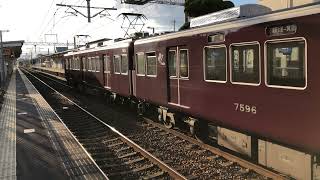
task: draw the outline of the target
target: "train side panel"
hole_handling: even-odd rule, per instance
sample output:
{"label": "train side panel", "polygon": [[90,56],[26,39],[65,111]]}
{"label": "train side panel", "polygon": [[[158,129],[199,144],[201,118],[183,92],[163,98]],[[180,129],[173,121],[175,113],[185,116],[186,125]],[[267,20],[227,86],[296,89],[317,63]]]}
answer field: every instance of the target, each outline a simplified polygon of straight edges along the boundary
{"label": "train side panel", "polygon": [[[319,126],[320,122],[317,118],[320,114],[317,109],[320,105],[320,98],[319,93],[320,88],[317,69],[320,65],[316,59],[317,55],[317,48],[320,42],[319,37],[315,27],[320,24],[320,14],[307,16],[265,23],[239,28],[227,29],[223,31],[214,31],[171,39],[152,41],[145,43],[137,41],[135,48],[135,53],[152,51],[156,50],[158,70],[157,78],[150,78],[146,76],[136,76],[137,86],[137,97],[190,115],[194,117],[209,120],[217,125],[225,127],[266,139],[310,152],[318,152],[320,148],[320,143],[314,143],[314,137],[320,137]],[[268,84],[267,73],[271,59],[264,58],[273,55],[264,52],[269,52],[267,47],[273,47],[278,50],[285,51],[287,46],[295,48],[298,58],[292,58],[303,63],[296,67],[303,70],[306,81],[306,86],[290,87],[286,85],[273,86]],[[259,55],[259,80],[251,84],[231,82],[231,48],[240,48],[252,46]],[[189,78],[180,79],[178,85],[177,80],[169,77],[168,56],[169,51],[175,48],[179,51],[180,46],[182,50],[188,48]],[[207,50],[212,53],[213,49],[225,54],[226,66],[225,78],[222,72],[219,81],[205,80],[205,61]],[[266,36],[267,27],[279,27],[295,24],[298,30],[294,33],[275,36]],[[208,42],[208,36],[220,33],[225,34],[225,41],[218,43]],[[279,74],[283,79],[289,71],[292,75],[294,70],[282,70]],[[159,58],[162,54],[166,62],[161,65]],[[286,62],[292,65],[296,62],[287,60]],[[288,65],[278,64],[280,69]],[[282,45],[284,48],[275,48]],[[178,54],[176,58],[182,58]],[[281,59],[275,59],[276,63]]]}

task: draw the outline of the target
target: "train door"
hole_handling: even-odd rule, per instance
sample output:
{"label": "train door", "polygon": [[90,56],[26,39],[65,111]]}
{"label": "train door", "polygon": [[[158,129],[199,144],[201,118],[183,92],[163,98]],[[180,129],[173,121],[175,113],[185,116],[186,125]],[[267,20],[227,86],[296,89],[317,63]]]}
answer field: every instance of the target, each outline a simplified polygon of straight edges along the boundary
{"label": "train door", "polygon": [[104,68],[104,84],[105,88],[110,89],[111,89],[111,59],[109,55],[105,55],[103,56]]}
{"label": "train door", "polygon": [[188,65],[189,67],[188,56],[188,49],[184,46],[179,46],[177,47],[172,47],[167,50],[167,54],[168,74],[168,83],[169,81],[168,90],[168,100],[169,104],[178,106],[183,107],[187,107],[181,102],[182,96],[182,92],[183,88],[182,87],[183,81],[188,80],[189,76],[189,70]]}

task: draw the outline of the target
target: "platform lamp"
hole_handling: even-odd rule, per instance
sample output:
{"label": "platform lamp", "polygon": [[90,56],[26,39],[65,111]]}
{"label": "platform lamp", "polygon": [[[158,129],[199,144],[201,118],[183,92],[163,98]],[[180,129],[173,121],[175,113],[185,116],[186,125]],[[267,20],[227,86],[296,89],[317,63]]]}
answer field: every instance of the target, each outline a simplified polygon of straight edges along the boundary
{"label": "platform lamp", "polygon": [[148,29],[152,29],[152,34],[156,33],[155,32],[155,28],[153,27],[147,27]]}
{"label": "platform lamp", "polygon": [[3,48],[2,33],[5,32],[9,32],[9,30],[0,30],[0,67],[1,75],[0,73],[1,79],[1,86],[3,89],[5,82],[5,76],[4,78],[5,74],[4,69],[5,66],[3,52]]}

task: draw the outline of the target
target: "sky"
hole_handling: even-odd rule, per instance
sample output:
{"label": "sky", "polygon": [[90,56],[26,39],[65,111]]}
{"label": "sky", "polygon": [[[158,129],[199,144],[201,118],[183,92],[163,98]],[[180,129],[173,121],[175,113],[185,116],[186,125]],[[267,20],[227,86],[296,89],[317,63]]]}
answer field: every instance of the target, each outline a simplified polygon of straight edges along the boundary
{"label": "sky", "polygon": [[[88,23],[86,18],[79,15],[75,16],[72,10],[66,7],[59,7],[55,4],[87,5],[85,0],[0,0],[0,30],[10,30],[7,32],[3,33],[3,41],[23,40],[27,42],[58,42],[62,43],[73,42],[74,35],[90,35],[86,41],[91,41],[103,38],[116,38],[123,37],[125,32],[121,27],[124,18],[118,14],[123,13],[140,13],[145,15],[147,19],[144,20],[145,24],[143,30],[151,33],[153,30],[146,27],[153,27],[155,32],[174,31],[174,23],[176,31],[184,22],[184,18],[183,7],[179,6],[162,5],[150,3],[142,6],[138,6],[125,4],[121,4],[118,0],[91,0],[91,6],[102,7],[116,7],[117,11],[107,11],[111,16],[97,16],[93,18],[91,23]],[[23,56],[30,57],[32,53],[46,53],[48,50],[53,53],[53,47],[41,46],[23,45]],[[232,0],[236,6],[251,3],[257,3],[257,0]],[[77,9],[86,15],[86,9]],[[97,13],[97,10],[92,10],[91,14]],[[128,26],[127,20],[122,26]],[[137,27],[140,31],[141,26]]]}

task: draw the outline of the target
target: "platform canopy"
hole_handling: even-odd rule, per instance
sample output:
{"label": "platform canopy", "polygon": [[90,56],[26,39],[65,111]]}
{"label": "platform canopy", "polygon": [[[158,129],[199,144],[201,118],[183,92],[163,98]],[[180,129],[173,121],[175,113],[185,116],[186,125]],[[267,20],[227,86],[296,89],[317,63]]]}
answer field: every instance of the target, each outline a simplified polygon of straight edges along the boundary
{"label": "platform canopy", "polygon": [[22,49],[21,49],[24,42],[23,40],[19,41],[7,41],[3,42],[3,52],[5,59],[14,59],[20,57],[21,53],[22,53]]}

